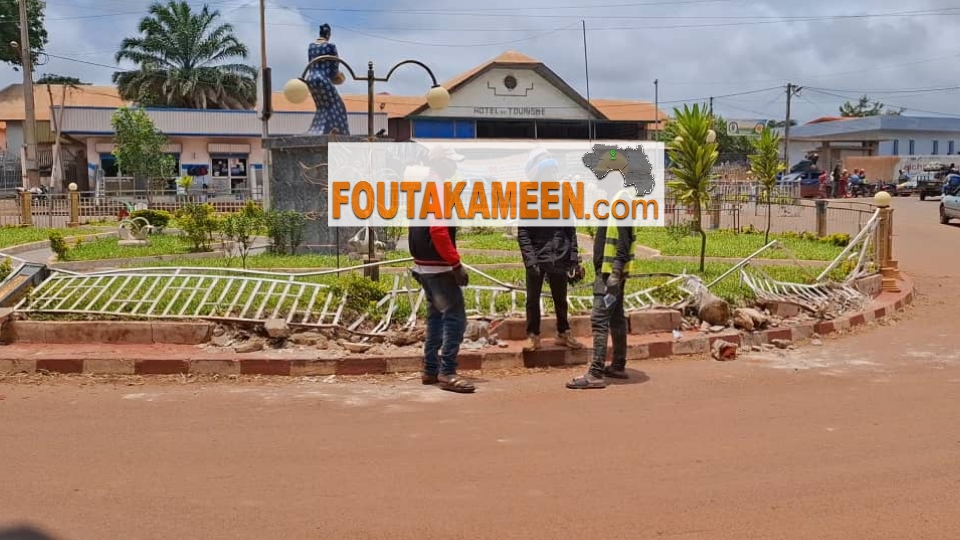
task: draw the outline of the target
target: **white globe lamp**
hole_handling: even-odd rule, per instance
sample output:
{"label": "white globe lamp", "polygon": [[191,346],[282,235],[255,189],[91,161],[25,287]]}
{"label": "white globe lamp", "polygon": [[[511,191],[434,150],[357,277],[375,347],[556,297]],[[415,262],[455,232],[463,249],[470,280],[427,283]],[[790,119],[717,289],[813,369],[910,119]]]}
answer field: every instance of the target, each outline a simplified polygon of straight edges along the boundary
{"label": "white globe lamp", "polygon": [[450,101],[450,95],[446,88],[439,85],[435,85],[429,90],[426,96],[426,100],[429,107],[434,110],[441,110],[447,107]]}
{"label": "white globe lamp", "polygon": [[883,191],[879,191],[873,197],[874,201],[874,205],[879,208],[885,208],[890,206],[892,197],[889,192]]}
{"label": "white globe lamp", "polygon": [[69,191],[74,192],[72,191],[77,191],[78,187],[76,183],[71,182],[68,186],[67,185]]}
{"label": "white globe lamp", "polygon": [[715,131],[711,129],[709,131],[708,129],[706,141],[708,144],[712,144],[716,141],[717,135]]}
{"label": "white globe lamp", "polygon": [[310,95],[309,87],[307,85],[303,80],[298,78],[287,81],[283,88],[283,93],[286,99],[290,102],[296,104],[302,103],[308,99]]}

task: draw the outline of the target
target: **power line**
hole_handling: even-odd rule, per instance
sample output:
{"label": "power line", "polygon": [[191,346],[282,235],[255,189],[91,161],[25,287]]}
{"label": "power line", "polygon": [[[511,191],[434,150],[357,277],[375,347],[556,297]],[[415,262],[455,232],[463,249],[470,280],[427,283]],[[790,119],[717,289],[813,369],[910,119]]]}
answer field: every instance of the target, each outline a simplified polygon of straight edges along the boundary
{"label": "power line", "polygon": [[[115,65],[111,65],[60,55],[47,53],[52,58],[107,69],[116,72],[136,72],[140,71],[136,69],[123,69]],[[758,94],[775,90],[781,90],[781,87],[769,87],[726,94],[712,97],[717,98],[728,98],[740,96]],[[661,101],[660,104],[688,103],[693,102],[706,101],[709,97],[704,96],[665,101]],[[626,107],[635,106],[637,101],[643,100],[632,100],[633,102],[606,105],[605,107]],[[546,109],[568,109],[571,107],[560,106],[552,107],[547,105]],[[461,108],[473,108],[473,106],[459,106]],[[456,109],[458,106],[448,106],[449,109]],[[170,77],[175,81],[178,77]]]}
{"label": "power line", "polygon": [[412,14],[433,13],[457,13],[496,12],[505,12],[514,14],[518,11],[533,10],[543,10],[550,11],[572,9],[602,9],[635,7],[688,5],[693,4],[728,3],[746,1],[744,0],[658,0],[650,2],[636,2],[612,4],[594,4],[590,3],[573,5],[559,5],[523,7],[521,6],[505,8],[501,7],[485,8],[455,8],[451,9],[425,8],[407,8],[391,9],[369,8],[313,8],[294,6],[298,9],[321,11],[362,13],[408,13]]}
{"label": "power line", "polygon": [[[960,115],[953,113],[946,113],[937,111],[933,111],[904,106],[896,104],[888,103],[885,106],[916,112],[954,118],[960,118]],[[813,92],[834,97],[845,100],[850,100],[852,97],[816,89],[807,89]]]}
{"label": "power line", "polygon": [[[755,15],[731,16],[707,16],[703,15],[687,16],[633,15],[617,14],[616,20],[685,20],[708,21],[733,21],[724,23],[644,26],[606,24],[592,31],[627,30],[643,30],[740,26],[835,20],[850,20],[900,17],[960,16],[960,7],[946,8],[902,11],[881,13],[853,14],[777,16]],[[517,18],[516,11],[523,9],[547,9],[554,11],[561,8],[511,8],[509,12],[495,13],[480,11],[408,10],[336,8],[313,8],[297,6],[275,6],[267,9],[300,12],[309,11],[343,13],[366,12],[379,14],[388,13],[400,15],[430,15],[448,17],[471,17]],[[45,18],[45,21],[89,20],[132,15],[145,15],[144,10]],[[565,14],[548,13],[522,16],[528,19],[599,19],[610,22],[610,15]],[[463,28],[420,28],[405,26],[375,28],[384,31],[463,31]],[[209,6],[224,5],[231,2],[222,1],[205,4]],[[536,31],[541,29],[509,29],[513,31]],[[477,28],[471,30],[491,32],[491,28]],[[15,21],[0,21],[0,24],[19,24]],[[237,11],[247,6],[241,5],[229,11]],[[271,26],[290,26],[290,24],[275,23]],[[597,6],[579,6],[590,8],[594,13]],[[656,3],[631,5],[660,5],[665,3]],[[708,0],[700,0],[692,3],[703,3]],[[245,24],[249,21],[238,21]],[[710,0],[716,2],[724,0]]]}
{"label": "power line", "polygon": [[960,89],[960,86],[955,86],[924,88],[903,89],[893,90],[857,90],[837,89],[817,87],[807,87],[809,88],[831,92],[873,95],[882,94],[923,94],[936,93],[948,91],[955,91]]}
{"label": "power line", "polygon": [[[437,8],[409,10],[361,8],[316,8],[295,6],[291,8],[300,11],[313,11],[335,13],[363,13],[403,15],[433,15],[469,17],[517,17],[517,11],[528,9],[537,9],[549,11],[552,13],[528,15],[521,15],[526,18],[574,18],[601,19],[607,21],[629,19],[639,20],[658,19],[691,19],[700,20],[751,19],[792,21],[838,19],[867,19],[881,17],[919,15],[925,16],[940,15],[960,10],[960,7],[913,10],[871,14],[873,13],[851,14],[776,16],[707,16],[702,15],[688,16],[659,16],[646,14],[642,15],[610,14],[589,15],[583,14],[557,14],[552,12],[559,8],[548,6],[537,8],[502,8],[458,10],[445,10]],[[595,13],[598,6],[580,6]],[[679,4],[684,2],[667,2],[666,4]],[[490,13],[497,10],[501,13]]]}

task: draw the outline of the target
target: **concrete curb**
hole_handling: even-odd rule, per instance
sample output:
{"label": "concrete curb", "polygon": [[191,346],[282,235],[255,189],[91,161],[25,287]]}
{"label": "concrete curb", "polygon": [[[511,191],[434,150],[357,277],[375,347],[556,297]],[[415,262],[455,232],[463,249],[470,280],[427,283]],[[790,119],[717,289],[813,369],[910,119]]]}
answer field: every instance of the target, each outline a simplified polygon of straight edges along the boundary
{"label": "concrete curb", "polygon": [[[315,376],[381,374],[419,371],[422,359],[419,355],[399,356],[351,356],[343,358],[318,358],[318,351],[267,351],[245,354],[204,350],[188,345],[75,345],[14,344],[0,347],[0,374],[42,371],[60,373],[163,375],[175,374]],[[628,336],[628,360],[660,359],[675,356],[707,354],[718,339],[744,346],[762,345],[779,339],[788,342],[807,340],[815,334],[824,335],[840,332],[881,320],[902,310],[914,300],[913,281],[905,275],[898,283],[900,292],[884,292],[865,310],[830,321],[814,321],[796,326],[746,333],[731,331],[709,334],[691,331],[678,341],[668,332]],[[512,341],[507,347],[462,352],[459,359],[461,370],[570,366],[587,364],[591,356],[591,349],[571,350],[549,347],[535,353],[523,353],[522,342]]]}
{"label": "concrete curb", "polygon": [[[11,255],[18,255],[23,253],[48,249],[50,245],[49,239],[41,241],[15,245],[5,248],[0,248],[0,253]],[[105,232],[96,234],[86,235],[65,237],[68,243],[75,242],[78,238],[84,242],[88,242],[102,238],[117,237],[117,232]]]}

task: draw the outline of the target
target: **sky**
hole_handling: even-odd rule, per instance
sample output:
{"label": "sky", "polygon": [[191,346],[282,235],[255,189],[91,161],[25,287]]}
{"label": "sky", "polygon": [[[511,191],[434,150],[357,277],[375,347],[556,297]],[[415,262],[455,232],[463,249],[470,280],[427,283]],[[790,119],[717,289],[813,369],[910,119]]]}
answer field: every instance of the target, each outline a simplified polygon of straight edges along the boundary
{"label": "sky", "polygon": [[[319,23],[330,23],[340,55],[360,71],[369,60],[385,69],[406,58],[428,63],[441,82],[511,49],[542,61],[584,95],[588,71],[591,97],[654,100],[654,80],[658,80],[660,107],[668,111],[681,103],[714,100],[714,111],[729,119],[784,119],[787,82],[803,87],[792,103],[792,116],[800,121],[837,114],[839,105],[863,94],[912,116],[960,116],[956,67],[960,52],[949,31],[960,18],[960,5],[941,0],[918,0],[907,3],[890,0],[848,0],[844,2],[772,0],[491,0],[481,2],[426,0],[354,0],[350,2],[310,2],[306,0],[269,0],[266,11],[268,64],[273,68],[275,89],[300,72],[306,61],[306,47],[316,36]],[[35,71],[74,76],[93,84],[111,84],[111,74],[118,69],[113,58],[122,38],[133,35],[150,2],[142,0],[47,0],[48,60]],[[259,65],[259,8],[256,0],[211,0],[210,7],[219,10],[250,50],[249,64]],[[378,91],[407,95],[425,93],[430,79],[413,66],[376,87]],[[6,66],[0,69],[1,86],[21,81],[21,74]],[[342,92],[363,93],[362,83],[346,83]],[[586,24],[587,71],[581,21]]]}

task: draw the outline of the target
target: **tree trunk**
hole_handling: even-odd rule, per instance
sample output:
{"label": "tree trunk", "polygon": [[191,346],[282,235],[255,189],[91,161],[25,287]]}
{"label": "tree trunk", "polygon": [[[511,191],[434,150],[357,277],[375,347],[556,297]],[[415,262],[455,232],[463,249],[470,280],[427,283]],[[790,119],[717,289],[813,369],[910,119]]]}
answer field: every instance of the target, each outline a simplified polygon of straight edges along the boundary
{"label": "tree trunk", "polygon": [[705,270],[705,254],[707,238],[702,226],[702,201],[697,201],[694,206],[694,223],[697,231],[701,237],[700,262],[699,271],[704,272]]}
{"label": "tree trunk", "polygon": [[772,198],[768,190],[767,199],[767,211],[768,209],[764,244],[769,243],[769,237],[771,228],[772,220]]}

